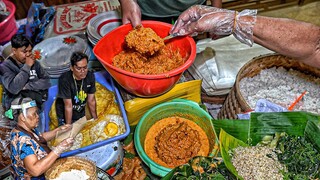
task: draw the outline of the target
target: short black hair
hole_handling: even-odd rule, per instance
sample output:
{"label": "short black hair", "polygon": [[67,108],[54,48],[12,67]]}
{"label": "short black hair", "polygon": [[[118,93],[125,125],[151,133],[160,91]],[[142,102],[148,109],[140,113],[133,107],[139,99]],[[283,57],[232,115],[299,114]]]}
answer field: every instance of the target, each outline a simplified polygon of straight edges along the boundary
{"label": "short black hair", "polygon": [[71,64],[72,66],[77,65],[75,64],[85,58],[87,61],[88,63],[88,57],[85,53],[79,52],[74,52],[71,57]]}
{"label": "short black hair", "polygon": [[11,46],[14,48],[20,48],[25,46],[26,47],[30,46],[29,45],[33,46],[32,42],[25,36],[21,34],[18,34],[14,35],[11,39]]}

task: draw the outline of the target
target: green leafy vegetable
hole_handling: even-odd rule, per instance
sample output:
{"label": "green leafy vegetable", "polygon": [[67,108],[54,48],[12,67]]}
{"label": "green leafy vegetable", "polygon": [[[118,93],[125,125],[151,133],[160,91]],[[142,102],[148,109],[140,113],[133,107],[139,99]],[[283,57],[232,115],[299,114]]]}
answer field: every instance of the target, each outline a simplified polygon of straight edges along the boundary
{"label": "green leafy vegetable", "polygon": [[182,165],[175,168],[164,177],[161,179],[164,180],[209,180],[207,179],[214,180],[227,180],[234,179],[234,177],[227,169],[222,162],[222,159],[215,158],[211,157],[207,157],[199,156],[193,158],[189,160],[188,164]]}
{"label": "green leafy vegetable", "polygon": [[124,152],[124,156],[125,158],[134,159],[135,157],[135,155],[127,151]]}
{"label": "green leafy vegetable", "polygon": [[285,179],[294,179],[299,178],[306,179],[313,179],[320,178],[320,153],[315,149],[311,143],[307,142],[305,138],[300,136],[291,136],[288,135],[280,137],[277,147],[282,152],[277,152],[278,159],[281,163],[286,165],[288,172],[283,172]]}

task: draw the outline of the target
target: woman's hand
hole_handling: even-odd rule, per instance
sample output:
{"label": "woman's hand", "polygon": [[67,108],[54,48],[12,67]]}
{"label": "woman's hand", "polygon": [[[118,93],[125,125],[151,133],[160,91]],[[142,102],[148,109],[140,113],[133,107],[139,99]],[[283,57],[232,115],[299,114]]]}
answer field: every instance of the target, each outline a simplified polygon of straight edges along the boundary
{"label": "woman's hand", "polygon": [[235,15],[235,11],[228,10],[207,6],[199,5],[195,5],[185,11],[180,15],[172,29],[170,33],[177,33],[180,35],[191,35],[189,34],[197,35],[198,33],[207,32],[217,35],[230,35],[232,32],[234,23]]}
{"label": "woman's hand", "polygon": [[61,142],[55,147],[51,150],[57,155],[60,156],[61,154],[62,153],[67,150],[71,148],[74,142],[74,138],[70,137],[66,139],[65,139]]}
{"label": "woman's hand", "polygon": [[122,23],[124,24],[131,23],[133,27],[135,27],[139,25],[141,25],[141,11],[139,6],[136,1],[137,0],[120,0],[121,7],[122,11]]}

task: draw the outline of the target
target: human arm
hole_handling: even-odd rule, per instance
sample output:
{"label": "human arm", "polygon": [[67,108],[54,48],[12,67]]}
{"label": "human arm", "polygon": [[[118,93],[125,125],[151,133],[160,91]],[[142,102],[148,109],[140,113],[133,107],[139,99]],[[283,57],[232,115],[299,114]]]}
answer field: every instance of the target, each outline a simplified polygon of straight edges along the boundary
{"label": "human arm", "polygon": [[34,68],[36,72],[37,75],[36,75],[38,79],[36,80],[30,81],[26,84],[24,88],[26,89],[33,90],[45,90],[49,88],[50,88],[51,84],[50,82],[50,78],[48,74],[45,70],[45,69],[41,67],[40,63],[36,62],[35,64],[34,62]]}
{"label": "human arm", "polygon": [[40,160],[38,160],[37,156],[33,154],[26,157],[23,161],[26,168],[29,174],[35,177],[39,176],[42,174],[52,166],[52,165],[59,156],[54,153],[55,152],[50,152],[48,155]]}
{"label": "human arm", "polygon": [[139,25],[141,25],[141,11],[139,5],[137,4],[137,0],[119,0],[121,6],[122,12],[122,23],[125,24],[131,23],[133,27],[135,27]]}
{"label": "human arm", "polygon": [[315,67],[320,68],[320,27],[312,24],[294,20],[290,19],[281,18],[277,18],[258,16],[256,23],[253,30],[253,38],[254,42],[263,46],[269,49],[284,55],[300,60],[305,63]]}
{"label": "human arm", "polygon": [[219,8],[223,7],[222,6],[222,0],[211,0],[211,6]]}
{"label": "human arm", "polygon": [[56,137],[56,135],[59,131],[59,133],[65,132],[71,130],[72,126],[73,125],[67,124],[64,125],[59,127],[53,130],[46,132],[45,132],[41,134],[45,140],[46,139],[48,141],[49,141]]}
{"label": "human arm", "polygon": [[29,174],[36,177],[39,176],[49,169],[53,164],[58,157],[59,157],[61,153],[68,149],[73,145],[74,139],[72,138],[68,138],[64,140],[56,147],[45,157],[39,160],[35,154],[33,154],[26,156],[23,160],[25,166]]}
{"label": "human arm", "polygon": [[92,117],[92,118],[97,119],[96,103],[96,101],[95,94],[88,94],[88,106],[90,113]]}
{"label": "human arm", "polygon": [[289,19],[258,16],[257,17],[255,12],[251,10],[246,10],[239,12],[211,7],[205,6],[193,6],[181,14],[171,31],[171,33],[177,33],[181,35],[203,32],[209,32],[214,39],[232,34],[241,42],[250,45],[254,42],[283,55],[291,57],[313,66],[320,68],[320,27],[315,25]]}
{"label": "human arm", "polygon": [[86,82],[90,84],[90,88],[87,89],[87,103],[89,111],[92,117],[92,118],[97,119],[96,101],[95,95],[96,89],[96,82],[94,73],[91,70],[87,75]]}
{"label": "human arm", "polygon": [[29,77],[30,66],[29,66],[25,64],[20,69],[15,65],[10,61],[12,60],[7,60],[3,62],[0,67],[2,75],[2,83],[5,89],[9,91],[9,92],[13,94],[17,94],[23,89],[25,85],[28,81]]}
{"label": "human arm", "polygon": [[63,99],[65,110],[64,109],[65,118],[64,116],[66,124],[72,124],[72,110],[73,112],[72,105],[72,100],[70,99]]}

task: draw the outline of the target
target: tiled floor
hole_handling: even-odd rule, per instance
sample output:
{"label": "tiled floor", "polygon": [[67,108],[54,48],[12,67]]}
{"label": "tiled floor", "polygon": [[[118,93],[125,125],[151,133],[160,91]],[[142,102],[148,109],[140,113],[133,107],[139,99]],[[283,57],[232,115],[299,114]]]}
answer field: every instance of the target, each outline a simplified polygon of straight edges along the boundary
{"label": "tiled floor", "polygon": [[310,3],[300,6],[294,6],[277,10],[270,11],[259,13],[259,15],[269,16],[274,17],[278,17],[289,18],[298,20],[312,23],[317,25],[320,26],[320,1],[315,2]]}

